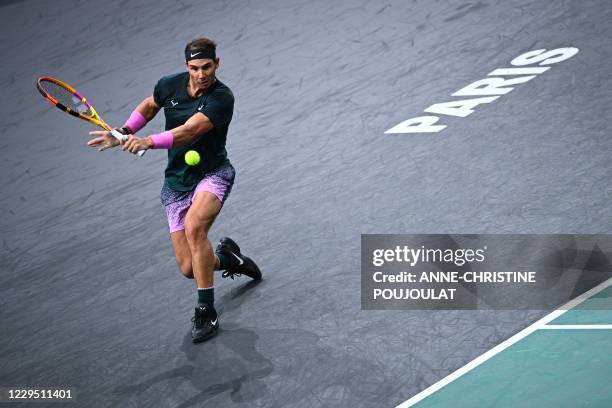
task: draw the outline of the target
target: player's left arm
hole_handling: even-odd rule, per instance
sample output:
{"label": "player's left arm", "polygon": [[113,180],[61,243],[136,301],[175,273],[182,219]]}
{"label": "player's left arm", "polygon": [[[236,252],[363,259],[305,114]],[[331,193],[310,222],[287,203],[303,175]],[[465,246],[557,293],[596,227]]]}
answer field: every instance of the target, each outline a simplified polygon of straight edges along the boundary
{"label": "player's left arm", "polygon": [[128,141],[124,144],[123,149],[134,153],[139,151],[153,148],[158,149],[168,149],[186,145],[192,142],[201,135],[205,134],[214,128],[224,126],[230,123],[233,114],[234,98],[231,93],[217,95],[209,100],[201,109],[193,115],[182,125],[168,131],[142,138],[138,138],[132,135],[129,136]]}
{"label": "player's left arm", "polygon": [[200,135],[207,133],[212,130],[214,126],[210,119],[205,114],[198,112],[189,118],[185,124],[171,130],[173,137],[173,147],[180,147],[191,143]]}
{"label": "player's left arm", "polygon": [[[202,112],[198,112],[192,116],[182,125],[157,135],[151,135],[146,137],[140,138],[133,135],[129,135],[128,140],[123,144],[123,149],[132,153],[157,147],[165,148],[172,147],[178,147],[186,145],[194,141],[199,136],[208,132],[214,128],[212,121]],[[167,141],[168,146],[156,146],[155,140]]]}

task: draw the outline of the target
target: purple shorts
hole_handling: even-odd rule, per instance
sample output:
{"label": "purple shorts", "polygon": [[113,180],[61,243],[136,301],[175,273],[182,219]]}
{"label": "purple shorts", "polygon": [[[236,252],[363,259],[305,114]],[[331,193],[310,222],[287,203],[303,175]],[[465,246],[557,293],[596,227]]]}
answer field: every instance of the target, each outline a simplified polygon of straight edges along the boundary
{"label": "purple shorts", "polygon": [[231,164],[224,164],[204,175],[204,177],[192,191],[176,191],[164,184],[161,193],[161,201],[165,208],[169,225],[170,233],[185,229],[184,223],[187,212],[191,205],[193,199],[198,192],[205,191],[209,192],[215,195],[223,204],[229,195],[233,186],[235,174],[235,170]]}

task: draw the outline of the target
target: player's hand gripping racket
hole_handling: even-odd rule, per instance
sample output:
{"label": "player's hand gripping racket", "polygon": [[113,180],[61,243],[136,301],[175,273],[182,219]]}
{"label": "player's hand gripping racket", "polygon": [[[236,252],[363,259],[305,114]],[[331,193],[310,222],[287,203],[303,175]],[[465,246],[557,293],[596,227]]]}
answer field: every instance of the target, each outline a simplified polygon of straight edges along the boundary
{"label": "player's hand gripping racket", "polygon": [[[92,105],[70,85],[51,77],[40,77],[37,82],[37,87],[39,91],[52,105],[69,114],[95,124],[110,132],[112,136],[116,138],[120,141],[126,141],[129,137],[112,128],[100,117]],[[140,157],[145,154],[145,150],[142,150],[137,153]]]}

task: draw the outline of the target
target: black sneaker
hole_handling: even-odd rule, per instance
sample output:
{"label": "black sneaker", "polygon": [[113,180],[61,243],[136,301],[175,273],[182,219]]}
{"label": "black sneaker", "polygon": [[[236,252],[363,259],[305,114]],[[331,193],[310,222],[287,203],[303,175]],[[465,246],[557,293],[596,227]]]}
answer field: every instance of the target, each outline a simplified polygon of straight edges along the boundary
{"label": "black sneaker", "polygon": [[198,305],[195,309],[195,314],[192,320],[193,324],[192,331],[192,341],[196,343],[204,341],[216,335],[219,328],[219,324],[216,310],[212,306],[204,305]]}
{"label": "black sneaker", "polygon": [[261,280],[262,276],[260,269],[255,263],[255,262],[245,255],[241,254],[239,246],[231,239],[227,237],[222,237],[215,251],[222,254],[229,260],[230,264],[229,268],[223,272],[222,276],[223,278],[230,277],[234,280],[234,276],[238,276],[245,275],[255,280]]}

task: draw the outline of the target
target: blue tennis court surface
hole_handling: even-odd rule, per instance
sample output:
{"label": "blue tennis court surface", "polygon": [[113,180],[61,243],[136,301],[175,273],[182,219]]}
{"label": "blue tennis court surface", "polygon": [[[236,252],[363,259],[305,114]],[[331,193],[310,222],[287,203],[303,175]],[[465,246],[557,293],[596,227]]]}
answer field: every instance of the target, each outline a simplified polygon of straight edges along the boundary
{"label": "blue tennis court surface", "polygon": [[608,280],[580,297],[585,300],[566,311],[559,310],[535,323],[509,340],[507,345],[502,344],[491,351],[488,359],[482,358],[483,362],[476,360],[399,406],[403,408],[414,406],[421,408],[448,407],[494,407],[498,408],[521,407],[611,407],[610,390],[612,375],[612,354],[610,348],[612,340],[612,280]]}

